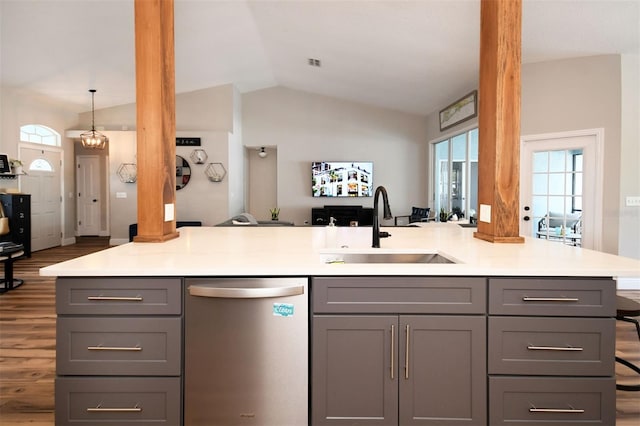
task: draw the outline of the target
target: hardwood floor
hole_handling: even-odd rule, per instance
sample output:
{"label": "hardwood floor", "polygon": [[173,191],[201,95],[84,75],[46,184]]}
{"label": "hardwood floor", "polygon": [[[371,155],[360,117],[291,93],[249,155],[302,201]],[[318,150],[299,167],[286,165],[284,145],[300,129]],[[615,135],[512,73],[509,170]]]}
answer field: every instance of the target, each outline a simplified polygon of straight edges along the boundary
{"label": "hardwood floor", "polygon": [[[38,275],[38,268],[107,248],[108,238],[81,238],[78,244],[36,252],[30,257],[15,262],[15,276],[24,279],[25,283],[17,289],[0,296],[0,425],[15,425],[50,426],[54,425],[55,329],[55,298],[54,279]],[[616,354],[640,366],[640,345],[633,325],[617,321],[616,326]],[[617,426],[637,426],[640,422],[640,392],[627,392],[617,391]],[[640,378],[633,375],[630,370],[616,366],[617,380],[621,382],[640,382]],[[640,302],[640,291],[625,291],[619,293]]]}

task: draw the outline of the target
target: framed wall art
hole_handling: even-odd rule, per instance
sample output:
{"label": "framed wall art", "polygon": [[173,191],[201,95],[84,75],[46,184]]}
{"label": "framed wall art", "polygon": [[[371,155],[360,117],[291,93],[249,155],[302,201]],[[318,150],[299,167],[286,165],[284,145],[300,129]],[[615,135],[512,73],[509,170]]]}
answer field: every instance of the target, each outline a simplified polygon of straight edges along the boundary
{"label": "framed wall art", "polygon": [[440,131],[445,130],[465,121],[477,116],[477,90],[475,90],[440,111],[439,115]]}

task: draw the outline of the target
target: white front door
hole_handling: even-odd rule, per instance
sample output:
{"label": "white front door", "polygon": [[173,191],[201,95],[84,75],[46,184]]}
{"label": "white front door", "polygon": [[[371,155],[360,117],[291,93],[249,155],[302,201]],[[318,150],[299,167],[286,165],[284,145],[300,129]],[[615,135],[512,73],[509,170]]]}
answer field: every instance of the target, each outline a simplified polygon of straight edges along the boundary
{"label": "white front door", "polygon": [[[602,185],[603,180],[602,147],[603,131],[598,129],[552,134],[528,136],[522,137],[521,161],[520,234],[563,242],[601,251],[602,241]],[[555,222],[568,224],[573,216],[581,216],[579,230],[561,226],[549,230],[547,218],[541,230],[541,221],[551,212]]]}
{"label": "white front door", "polygon": [[62,245],[61,222],[61,206],[62,202],[61,181],[61,149],[40,147],[36,148],[20,146],[20,158],[23,163],[23,169],[28,174],[20,176],[20,190],[24,193],[31,194],[31,240],[32,252]]}
{"label": "white front door", "polygon": [[100,214],[101,210],[100,187],[100,157],[96,155],[81,155],[77,157],[76,183],[77,191],[77,236],[97,236],[100,232]]}

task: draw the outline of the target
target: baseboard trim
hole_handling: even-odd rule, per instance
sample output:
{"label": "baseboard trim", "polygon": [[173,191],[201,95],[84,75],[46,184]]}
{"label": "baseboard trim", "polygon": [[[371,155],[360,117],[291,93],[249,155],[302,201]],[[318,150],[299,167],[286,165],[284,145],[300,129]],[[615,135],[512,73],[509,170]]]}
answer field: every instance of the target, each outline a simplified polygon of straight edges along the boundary
{"label": "baseboard trim", "polygon": [[66,238],[62,240],[62,246],[64,246],[71,245],[76,243],[76,238],[74,237],[70,237],[72,238]]}
{"label": "baseboard trim", "polygon": [[640,278],[618,278],[617,281],[617,289],[620,290],[640,290]]}
{"label": "baseboard trim", "polygon": [[124,244],[129,243],[129,241],[128,239],[118,238],[111,238],[109,242],[109,244],[113,246],[116,245],[120,245]]}

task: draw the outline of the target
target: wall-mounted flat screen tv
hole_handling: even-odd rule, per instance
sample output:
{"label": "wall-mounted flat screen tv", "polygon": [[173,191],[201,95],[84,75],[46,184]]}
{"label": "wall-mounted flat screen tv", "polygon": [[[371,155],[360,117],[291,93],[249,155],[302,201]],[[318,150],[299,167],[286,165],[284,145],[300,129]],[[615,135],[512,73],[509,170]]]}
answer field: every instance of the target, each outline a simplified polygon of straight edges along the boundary
{"label": "wall-mounted flat screen tv", "polygon": [[373,190],[373,162],[332,161],[324,162],[312,162],[312,193],[314,197],[368,197],[372,196]]}

